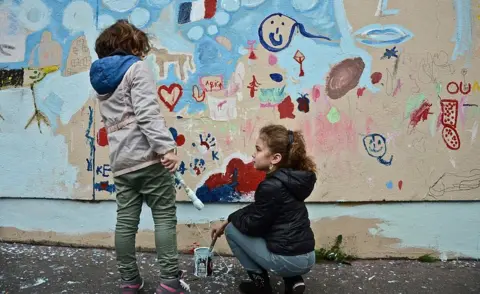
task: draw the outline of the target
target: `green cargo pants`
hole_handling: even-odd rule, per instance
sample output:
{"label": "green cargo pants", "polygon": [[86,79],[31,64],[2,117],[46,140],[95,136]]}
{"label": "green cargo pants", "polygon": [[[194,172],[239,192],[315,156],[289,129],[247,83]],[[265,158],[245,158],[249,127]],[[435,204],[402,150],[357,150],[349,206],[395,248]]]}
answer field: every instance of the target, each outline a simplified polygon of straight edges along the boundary
{"label": "green cargo pants", "polygon": [[173,175],[159,163],[136,171],[119,176],[114,178],[117,192],[116,198],[117,206],[117,220],[115,232],[115,244],[118,267],[122,280],[127,281],[134,279],[140,274],[136,260],[136,249],[135,242],[142,206],[144,200],[151,209],[155,226],[155,242],[158,260],[160,267],[162,279],[172,279],[178,276],[178,256],[176,230],[177,221],[175,200],[176,194]]}

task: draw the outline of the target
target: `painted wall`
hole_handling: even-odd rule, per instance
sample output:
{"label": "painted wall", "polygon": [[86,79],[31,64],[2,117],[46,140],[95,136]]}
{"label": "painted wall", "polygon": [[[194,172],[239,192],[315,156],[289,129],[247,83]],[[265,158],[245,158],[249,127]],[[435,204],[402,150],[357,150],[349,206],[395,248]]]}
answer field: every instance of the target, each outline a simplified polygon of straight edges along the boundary
{"label": "painted wall", "polygon": [[[479,114],[478,52],[477,35],[479,7],[469,0],[413,1],[364,0],[360,7],[357,0],[198,0],[194,2],[163,0],[82,1],[42,0],[8,0],[0,2],[0,180],[1,213],[0,237],[61,240],[72,243],[100,244],[105,237],[112,229],[115,193],[108,157],[108,142],[89,81],[89,67],[96,58],[93,43],[101,30],[121,18],[126,18],[149,33],[154,47],[147,60],[157,80],[159,100],[183,161],[179,170],[200,198],[208,204],[204,213],[179,210],[182,249],[199,236],[186,222],[197,222],[196,213],[213,222],[233,211],[237,204],[227,204],[217,211],[217,202],[249,202],[263,174],[253,170],[250,158],[259,129],[271,121],[304,131],[308,148],[319,166],[319,181],[308,202],[360,202],[383,201],[391,204],[350,207],[313,204],[310,208],[319,238],[333,238],[342,230],[353,236],[364,234],[367,245],[349,245],[353,251],[356,247],[362,256],[412,254],[410,248],[433,248],[439,252],[450,251],[452,246],[438,245],[419,230],[419,239],[406,235],[414,218],[437,238],[449,240],[461,225],[453,218],[462,216],[469,220],[461,230],[474,230],[473,237],[461,239],[465,248],[454,252],[468,256],[478,256],[478,231],[478,216],[470,209],[478,204],[453,204],[461,200],[478,200],[480,196],[480,144],[477,139]],[[55,227],[54,223],[67,218],[88,218],[85,231]],[[456,225],[446,230],[429,221],[431,215],[439,215],[445,211],[442,219]],[[394,201],[451,201],[451,203],[396,205]],[[35,217],[23,214],[40,205],[46,208]],[[184,201],[188,196],[178,187],[177,200]],[[106,200],[98,205],[71,200]],[[99,226],[93,214],[101,215],[100,222],[110,225]],[[46,211],[62,213],[53,220]],[[423,209],[429,209],[429,213],[417,215]]]}

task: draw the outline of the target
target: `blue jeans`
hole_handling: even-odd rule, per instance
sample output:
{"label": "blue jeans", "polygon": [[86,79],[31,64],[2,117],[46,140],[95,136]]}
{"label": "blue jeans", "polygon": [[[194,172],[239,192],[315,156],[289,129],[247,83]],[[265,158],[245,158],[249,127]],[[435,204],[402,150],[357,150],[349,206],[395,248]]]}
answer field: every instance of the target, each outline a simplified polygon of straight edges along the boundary
{"label": "blue jeans", "polygon": [[295,256],[285,256],[273,254],[267,249],[266,242],[263,238],[256,238],[247,236],[242,233],[230,223],[225,230],[225,235],[228,243],[232,251],[235,256],[246,270],[251,272],[260,273],[264,270],[269,271],[279,276],[286,278],[296,276],[303,275],[309,272],[315,263],[315,252],[313,251],[309,253]]}

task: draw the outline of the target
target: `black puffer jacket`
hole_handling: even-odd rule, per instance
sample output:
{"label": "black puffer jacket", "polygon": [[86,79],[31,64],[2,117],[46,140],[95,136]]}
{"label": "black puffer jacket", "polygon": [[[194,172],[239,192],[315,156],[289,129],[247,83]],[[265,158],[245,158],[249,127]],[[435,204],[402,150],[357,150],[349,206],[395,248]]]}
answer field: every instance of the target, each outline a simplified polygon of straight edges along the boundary
{"label": "black puffer jacket", "polygon": [[312,193],[316,180],[316,175],[310,172],[287,169],[280,169],[267,175],[266,179],[260,183],[255,192],[255,202],[231,214],[228,219],[239,231],[246,235],[254,237],[261,237],[265,239],[269,250],[275,254],[287,256],[301,255],[313,251],[315,244],[314,235],[311,229],[307,210],[304,200]]}

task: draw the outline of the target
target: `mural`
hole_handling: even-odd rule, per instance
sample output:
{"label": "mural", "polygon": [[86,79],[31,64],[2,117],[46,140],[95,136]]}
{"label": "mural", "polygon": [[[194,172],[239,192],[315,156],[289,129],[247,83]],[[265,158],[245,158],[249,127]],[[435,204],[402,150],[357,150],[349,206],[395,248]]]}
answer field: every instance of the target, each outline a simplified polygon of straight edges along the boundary
{"label": "mural", "polygon": [[[116,1],[7,0],[0,3],[0,175],[1,197],[27,197],[108,200],[115,199],[115,189],[108,158],[108,140],[89,81],[89,67],[97,57],[94,50],[95,39],[102,30],[119,19],[127,19],[150,35],[153,48],[146,59],[157,80],[158,97],[182,160],[179,171],[203,202],[251,201],[256,187],[266,175],[253,169],[251,155],[259,129],[267,123],[276,122],[304,132],[309,150],[319,166],[318,183],[310,201],[474,200],[479,198],[480,180],[472,172],[480,168],[479,145],[477,139],[479,114],[478,51],[474,29],[478,24],[473,20],[479,9],[468,0],[447,0],[433,3],[395,2],[386,0],[370,1],[359,7],[354,0],[128,0]],[[187,197],[178,184],[177,200],[184,201]]]}

